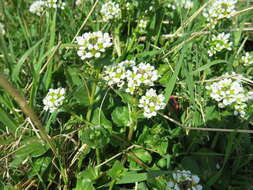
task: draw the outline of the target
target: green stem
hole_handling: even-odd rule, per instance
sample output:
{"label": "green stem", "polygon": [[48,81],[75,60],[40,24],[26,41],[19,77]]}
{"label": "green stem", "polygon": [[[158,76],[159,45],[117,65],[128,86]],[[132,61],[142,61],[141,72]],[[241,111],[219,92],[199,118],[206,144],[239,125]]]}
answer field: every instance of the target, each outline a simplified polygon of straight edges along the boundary
{"label": "green stem", "polygon": [[99,148],[96,148],[96,154],[97,164],[98,166],[101,162],[100,156],[100,152]]}
{"label": "green stem", "polygon": [[90,108],[89,107],[86,115],[86,120],[89,121],[90,121],[91,117],[92,109]]}
{"label": "green stem", "polygon": [[134,127],[130,127],[128,135],[128,141],[131,141],[134,131]]}
{"label": "green stem", "polygon": [[112,190],[114,185],[116,182],[116,180],[112,180],[109,187],[109,190]]}

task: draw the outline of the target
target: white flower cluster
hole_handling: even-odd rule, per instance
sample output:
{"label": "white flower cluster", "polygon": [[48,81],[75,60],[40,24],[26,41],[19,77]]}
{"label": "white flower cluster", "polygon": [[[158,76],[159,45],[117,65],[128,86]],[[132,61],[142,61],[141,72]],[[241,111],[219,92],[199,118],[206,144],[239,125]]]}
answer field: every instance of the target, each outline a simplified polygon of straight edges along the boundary
{"label": "white flower cluster", "polygon": [[100,57],[102,52],[105,52],[105,49],[111,46],[112,46],[111,39],[111,38],[108,33],[103,33],[100,31],[96,32],[91,32],[85,33],[81,36],[78,36],[76,39],[76,43],[80,46],[77,52],[78,56],[80,56],[82,60],[94,57],[98,58],[99,57]]}
{"label": "white flower cluster", "polygon": [[173,2],[171,2],[167,4],[167,7],[172,9],[175,10],[177,6],[178,7],[186,9],[191,9],[193,6],[193,2],[190,0],[176,0]]}
{"label": "white flower cluster", "polygon": [[193,175],[190,170],[178,170],[174,172],[173,171],[172,177],[169,182],[168,180],[167,186],[171,189],[174,190],[201,190],[203,189],[202,185],[199,184],[200,179],[197,175]]}
{"label": "white flower cluster", "polygon": [[249,55],[249,52],[246,52],[244,56],[242,56],[240,62],[244,64],[246,66],[252,65],[253,63],[253,57],[250,53]]}
{"label": "white flower cluster", "polygon": [[208,23],[209,22],[211,26],[212,27],[214,28],[218,21],[218,19],[225,18],[229,18],[231,14],[235,12],[235,6],[237,2],[237,0],[212,0],[210,5],[206,8],[205,8],[203,12],[203,16],[206,17]]}
{"label": "white flower cluster", "polygon": [[137,88],[141,86],[142,84],[146,86],[153,86],[155,81],[158,80],[159,77],[158,72],[159,71],[155,70],[155,67],[147,63],[141,63],[136,66],[134,66],[130,69],[132,70],[127,70],[126,75],[127,80],[128,82],[126,92],[133,94]]}
{"label": "white flower cluster", "polygon": [[232,48],[231,48],[233,43],[229,41],[230,36],[229,32],[228,34],[225,34],[224,32],[217,35],[218,36],[214,35],[212,36],[212,40],[209,42],[210,50],[209,48],[208,53],[210,57],[217,53],[217,52],[221,52],[223,49],[232,50]]}
{"label": "white flower cluster", "polygon": [[84,0],[76,0],[75,3],[77,7],[83,4]]}
{"label": "white flower cluster", "polygon": [[4,26],[1,22],[0,24],[0,35],[5,35],[5,31]]}
{"label": "white flower cluster", "polygon": [[62,105],[65,98],[65,89],[63,88],[60,88],[56,89],[49,89],[49,91],[45,98],[43,99],[44,109],[46,111],[48,111],[48,109],[50,113],[57,111],[58,108]]}
{"label": "white flower cluster", "polygon": [[234,111],[234,115],[240,115],[240,116],[245,118],[247,105],[246,102],[252,99],[253,99],[253,91],[248,92],[243,88],[242,83],[239,79],[233,80],[235,79],[228,78],[228,74],[224,74],[224,78],[226,78],[218,82],[214,82],[211,86],[206,86],[206,89],[209,91],[211,98],[218,102],[218,106],[221,108],[229,107],[233,109]]}
{"label": "white flower cluster", "polygon": [[40,0],[33,2],[30,6],[29,10],[30,12],[39,16],[41,16],[42,12],[49,8],[53,8],[58,9],[56,8],[64,9],[66,4],[64,3],[66,2],[62,2],[57,0]]}
{"label": "white flower cluster", "polygon": [[47,0],[46,2],[46,6],[49,8],[54,8],[57,9],[55,8],[65,9],[66,4],[67,3],[56,0]]}
{"label": "white flower cluster", "polygon": [[141,32],[144,32],[147,26],[148,22],[147,20],[142,19],[140,20],[139,20],[138,24],[138,28],[139,28]]}
{"label": "white flower cluster", "polygon": [[[135,61],[130,60],[126,60],[114,65],[106,66],[102,78],[106,81],[108,85],[112,86],[114,85],[120,88],[124,89],[125,92],[132,94],[136,93],[140,95],[142,92],[141,86],[147,86],[145,87],[153,86],[155,81],[159,78],[158,71],[154,67],[147,63],[141,63],[136,65]],[[151,89],[147,90],[145,95],[140,98],[138,107],[142,108],[144,111],[144,117],[150,118],[157,115],[157,111],[163,109],[166,104],[164,103],[165,97],[161,94],[157,95],[155,90],[151,88]]]}
{"label": "white flower cluster", "polygon": [[121,88],[125,83],[127,68],[136,64],[135,61],[130,60],[126,60],[114,65],[109,66],[105,66],[105,70],[103,76],[103,78],[107,83],[110,86],[116,85],[117,87]]}
{"label": "white flower cluster", "polygon": [[121,10],[119,4],[111,1],[109,1],[104,4],[103,4],[100,12],[102,16],[103,20],[104,21],[106,22],[110,20],[120,18],[121,14]]}
{"label": "white flower cluster", "polygon": [[144,114],[143,115],[148,118],[150,118],[157,115],[157,111],[161,110],[162,108],[163,110],[166,105],[164,101],[165,99],[165,97],[161,94],[157,95],[156,91],[152,88],[148,90],[145,95],[144,95],[140,98],[138,107],[142,108],[144,110]]}
{"label": "white flower cluster", "polygon": [[46,2],[44,1],[38,0],[40,1],[36,1],[31,4],[29,10],[30,12],[39,16],[40,16],[45,9]]}
{"label": "white flower cluster", "polygon": [[[141,63],[137,65],[134,61],[131,61],[127,60],[122,62],[121,63],[110,66],[105,67],[105,71],[103,75],[103,79],[111,86],[116,85],[121,88],[124,86],[127,93],[133,94],[137,91],[138,91],[141,86],[141,85],[148,86],[153,86],[155,81],[159,78],[158,71],[151,65],[147,63]],[[123,85],[126,84],[125,86]]]}

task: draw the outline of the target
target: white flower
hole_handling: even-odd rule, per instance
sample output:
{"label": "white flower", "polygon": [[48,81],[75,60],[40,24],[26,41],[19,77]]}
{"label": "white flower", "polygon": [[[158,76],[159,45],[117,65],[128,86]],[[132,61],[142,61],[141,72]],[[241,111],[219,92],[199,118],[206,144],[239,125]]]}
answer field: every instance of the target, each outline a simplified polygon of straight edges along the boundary
{"label": "white flower", "polygon": [[145,31],[145,30],[147,26],[148,21],[143,19],[141,19],[140,21],[139,19],[138,25],[138,29],[139,27],[140,31],[143,31],[141,32]]}
{"label": "white flower", "polygon": [[105,52],[106,48],[110,47],[112,45],[111,40],[111,38],[108,33],[103,33],[100,31],[96,32],[90,33],[92,32],[85,33],[81,36],[78,36],[76,39],[76,43],[80,46],[77,52],[78,56],[80,56],[82,60],[94,57],[98,58],[99,57],[100,57],[102,52]]}
{"label": "white flower", "polygon": [[[182,8],[187,9],[191,9],[193,6],[193,2],[190,0],[176,0],[175,2],[176,6]],[[171,8],[173,9],[173,4]]]}
{"label": "white flower", "polygon": [[79,6],[82,5],[83,1],[84,0],[76,0],[75,4],[77,5],[75,6]]}
{"label": "white flower", "polygon": [[0,24],[0,35],[5,35],[5,31],[4,26],[1,22]]}
{"label": "white flower", "polygon": [[103,20],[104,21],[106,22],[110,20],[120,18],[121,14],[121,10],[118,3],[112,2],[113,1],[109,1],[104,4],[103,4],[100,12],[102,16]]}
{"label": "white flower", "polygon": [[182,188],[186,190],[203,190],[202,185],[199,184],[200,180],[200,179],[197,175],[193,175],[190,170],[178,170],[174,172],[173,172],[170,180],[167,184],[167,186],[171,189],[176,190],[176,189],[180,190],[180,188]]}
{"label": "white flower", "polygon": [[46,5],[46,2],[44,1],[39,0],[34,2],[30,5],[29,12],[30,10],[30,12],[39,16],[40,16],[45,9]]}
{"label": "white flower", "polygon": [[40,0],[33,2],[30,7],[29,10],[30,12],[39,16],[41,16],[42,12],[47,10],[47,9],[51,8],[58,9],[56,8],[64,9],[66,4],[67,3],[56,0]]}
{"label": "white flower", "polygon": [[46,6],[50,8],[57,8],[58,7],[57,2],[57,0],[47,0],[46,2]]}
{"label": "white flower", "polygon": [[66,5],[66,3],[65,2],[61,2],[59,3],[58,4],[58,8],[62,9],[63,11],[65,9]]}
{"label": "white flower", "polygon": [[[249,100],[253,99],[252,95],[252,91],[248,92],[243,88],[241,80],[235,80],[230,78],[226,78],[218,82],[215,82],[211,85],[206,87],[206,88],[210,94],[211,98],[218,102],[218,107],[223,108],[228,107],[232,107],[230,108],[234,109],[234,113],[235,115],[239,115],[244,118],[246,108],[247,108],[246,102]],[[222,77],[228,77],[228,74],[226,74]]]}
{"label": "white flower", "polygon": [[169,181],[168,183],[167,181],[167,186],[171,188],[175,186],[173,185],[175,185],[173,181]]}
{"label": "white flower", "polygon": [[105,66],[105,70],[103,75],[103,79],[106,81],[109,86],[117,85],[120,89],[124,84],[125,83],[124,79],[126,78],[126,64],[125,66],[124,62],[120,62],[122,63],[115,64],[111,66]]}
{"label": "white flower", "polygon": [[231,50],[233,49],[231,48],[233,43],[229,41],[230,35],[230,34],[221,33],[216,36],[214,35],[213,34],[212,39],[209,43],[210,48],[209,48],[208,52],[209,56],[212,56],[218,52],[220,52],[224,49]]}
{"label": "white flower", "polygon": [[141,86],[142,84],[146,86],[153,86],[155,81],[159,78],[158,72],[154,67],[147,63],[139,63],[141,64],[132,67],[132,69],[127,71],[126,76],[128,83],[129,84],[127,90],[126,88],[126,92],[133,94],[137,88]]}
{"label": "white flower", "polygon": [[129,60],[127,60],[111,66],[106,66],[105,69],[104,73],[102,74],[102,78],[106,81],[108,85],[112,86],[113,85],[117,85],[117,87],[122,88],[128,93],[133,94],[141,90],[141,86],[153,86],[155,81],[159,78],[158,72],[154,67],[147,63],[141,63],[137,65],[135,61]]}
{"label": "white flower", "polygon": [[144,116],[148,118],[150,118],[157,115],[157,111],[158,111],[164,108],[167,105],[164,103],[165,97],[161,94],[157,95],[155,90],[151,88],[151,89],[148,90],[145,95],[141,97],[139,101],[139,105],[138,106],[144,110]]}
{"label": "white flower", "polygon": [[49,89],[49,91],[45,98],[43,100],[44,108],[42,108],[46,111],[48,111],[48,109],[50,113],[57,111],[58,108],[62,105],[65,98],[65,89],[63,88],[59,88],[57,89]]}
{"label": "white flower", "polygon": [[176,6],[174,4],[170,3],[169,4],[168,2],[167,7],[172,9],[175,10],[176,8]]}
{"label": "white flower", "polygon": [[230,17],[229,15],[235,12],[235,6],[237,2],[237,0],[212,0],[210,4],[207,8],[205,8],[203,12],[203,16],[206,17],[207,22],[209,22],[210,26],[214,28],[217,23],[217,20],[226,17],[224,18],[228,18]]}
{"label": "white flower", "polygon": [[253,64],[253,57],[250,53],[249,55],[249,52],[246,52],[244,56],[242,56],[240,62],[243,63],[244,66],[248,66]]}

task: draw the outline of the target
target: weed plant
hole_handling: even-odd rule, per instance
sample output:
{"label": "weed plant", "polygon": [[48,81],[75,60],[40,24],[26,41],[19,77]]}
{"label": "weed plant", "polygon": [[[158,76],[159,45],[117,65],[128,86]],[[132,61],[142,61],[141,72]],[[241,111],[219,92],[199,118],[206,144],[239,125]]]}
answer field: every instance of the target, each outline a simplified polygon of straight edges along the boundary
{"label": "weed plant", "polygon": [[0,189],[7,190],[128,190],[249,190],[253,188],[253,146],[252,142],[253,112],[253,39],[252,35],[253,19],[253,3],[249,0],[114,0],[45,0],[41,1],[25,0],[0,0]]}

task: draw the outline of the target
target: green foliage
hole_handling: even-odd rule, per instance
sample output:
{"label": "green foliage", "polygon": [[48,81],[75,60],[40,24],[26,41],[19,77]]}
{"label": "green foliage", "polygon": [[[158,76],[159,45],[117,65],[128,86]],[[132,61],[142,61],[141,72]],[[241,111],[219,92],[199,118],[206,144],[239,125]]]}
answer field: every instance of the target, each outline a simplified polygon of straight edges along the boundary
{"label": "green foliage", "polygon": [[[50,145],[43,141],[36,123],[31,116],[25,113],[17,97],[7,93],[0,81],[0,189],[7,190],[59,189],[86,190],[128,190],[132,189],[145,190],[168,190],[168,181],[174,170],[188,170],[199,176],[201,185],[208,190],[217,189],[240,190],[251,189],[253,185],[252,178],[253,150],[252,139],[253,113],[253,100],[247,101],[247,111],[245,119],[235,114],[231,109],[219,107],[217,101],[214,101],[206,87],[225,78],[222,74],[235,72],[242,76],[240,80],[245,91],[252,91],[253,87],[252,75],[253,71],[252,64],[247,66],[241,61],[246,52],[253,56],[251,28],[252,18],[252,3],[248,0],[236,3],[237,12],[229,18],[217,20],[217,25],[213,28],[209,26],[207,21],[200,9],[206,1],[192,0],[193,8],[186,8],[181,4],[185,1],[161,0],[114,0],[121,8],[120,18],[104,22],[100,10],[106,0],[80,0],[81,4],[76,5],[76,1],[64,0],[66,6],[64,10],[51,8],[44,11],[40,16],[30,13],[29,8],[34,1],[6,0],[0,2],[0,22],[4,24],[5,35],[0,34],[0,76],[5,75],[20,95],[26,98],[28,103],[38,116],[50,140],[56,147],[56,152],[52,152]],[[137,67],[141,62],[148,63],[156,69],[159,77],[152,86],[141,84],[137,92],[132,94],[126,92],[125,86],[129,86],[127,79],[120,85],[108,85],[109,80],[104,80],[106,67],[115,65],[126,60],[134,60]],[[76,54],[80,47],[76,42],[76,38],[86,32],[98,32],[107,33],[111,36],[112,46],[100,52],[101,56],[83,60]],[[141,97],[151,88],[165,97],[165,107],[156,112],[156,116],[147,119],[143,113],[145,109],[138,105]],[[63,88],[66,90],[64,102],[60,109],[52,113],[45,110],[43,100],[49,89]],[[223,50],[212,56],[208,55],[212,36],[222,32],[229,33],[233,43],[231,51]],[[148,22],[143,30],[139,25],[141,19]],[[146,106],[152,104],[150,99]],[[240,76],[232,76],[233,79]]]}

